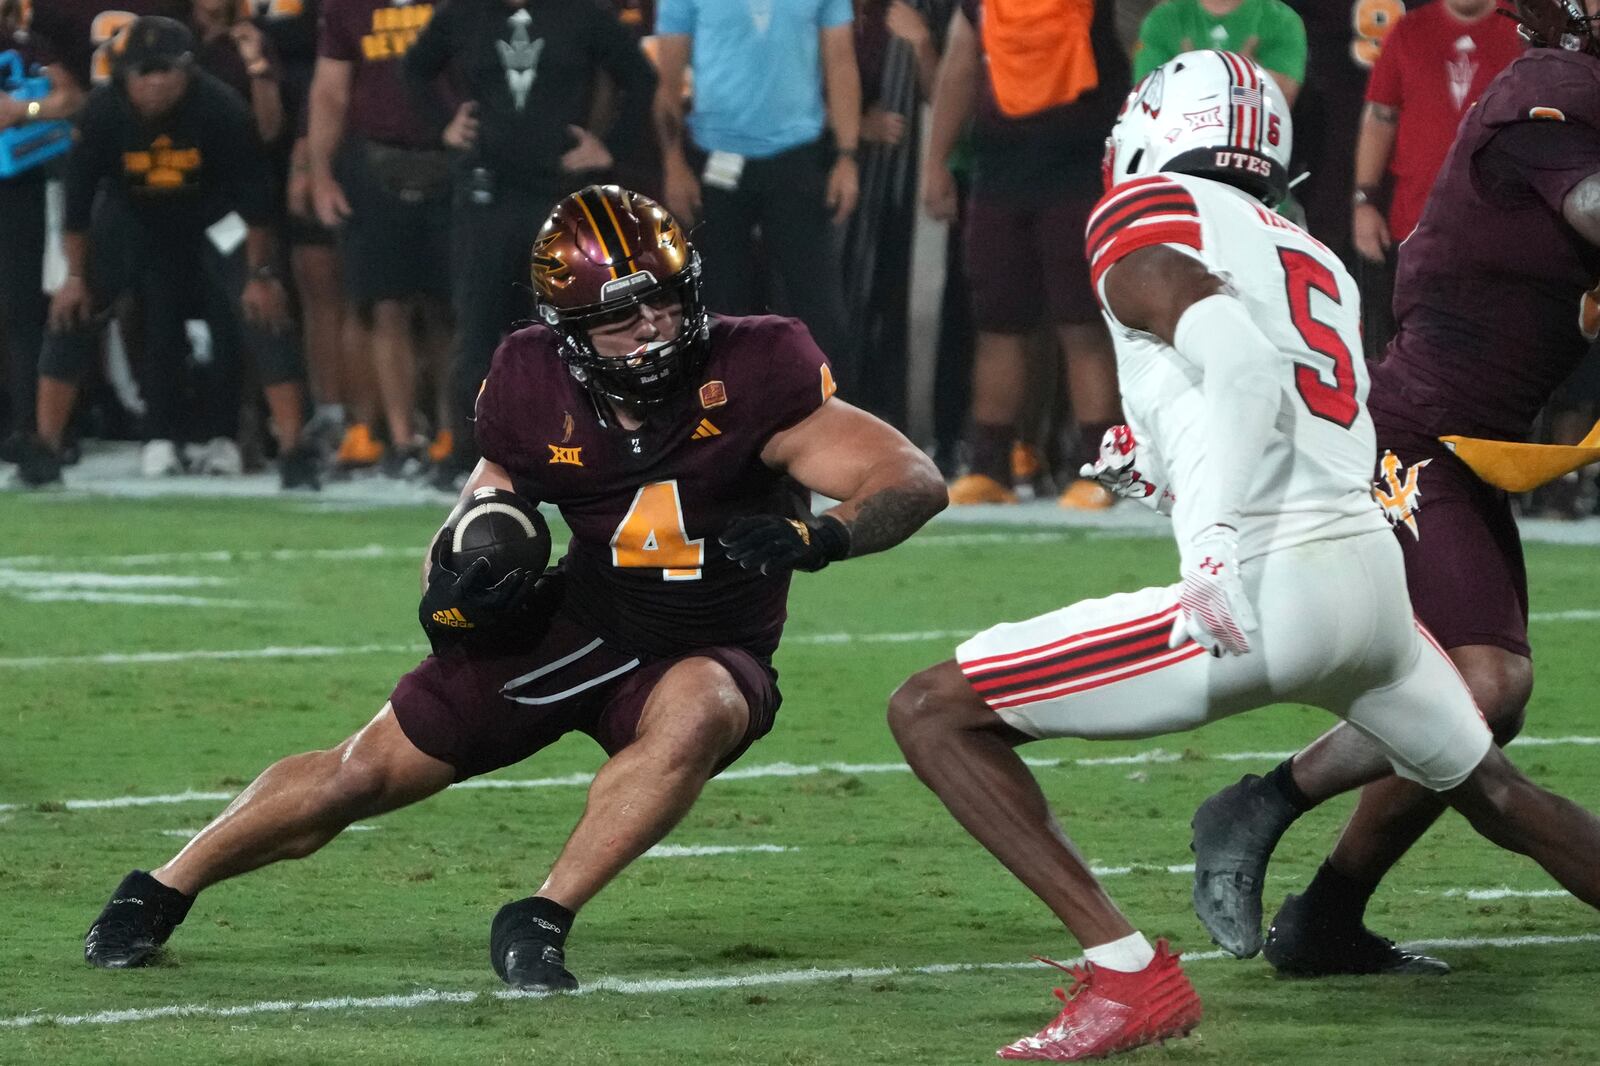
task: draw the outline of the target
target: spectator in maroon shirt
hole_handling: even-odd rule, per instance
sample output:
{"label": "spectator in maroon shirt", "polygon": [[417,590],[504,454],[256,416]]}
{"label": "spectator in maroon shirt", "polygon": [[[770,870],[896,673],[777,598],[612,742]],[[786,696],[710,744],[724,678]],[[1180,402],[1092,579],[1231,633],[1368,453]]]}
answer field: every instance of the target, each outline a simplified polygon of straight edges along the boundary
{"label": "spectator in maroon shirt", "polygon": [[[431,446],[414,419],[419,354],[434,379],[438,426],[448,425],[448,389],[451,203],[450,160],[431,126],[413,110],[400,67],[404,56],[433,16],[434,4],[399,0],[326,0],[323,7],[318,59],[312,85],[307,143],[313,202],[322,224],[339,228],[347,295],[371,318],[371,351],[391,443],[383,467],[392,477],[421,475],[433,455],[449,455],[449,442],[441,438]],[[414,329],[420,317],[421,345]]]}

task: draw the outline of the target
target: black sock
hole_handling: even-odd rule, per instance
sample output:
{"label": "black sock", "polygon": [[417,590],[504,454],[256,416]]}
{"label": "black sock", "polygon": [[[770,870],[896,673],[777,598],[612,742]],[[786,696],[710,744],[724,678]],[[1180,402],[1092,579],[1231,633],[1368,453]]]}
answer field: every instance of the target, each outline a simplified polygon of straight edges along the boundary
{"label": "black sock", "polygon": [[1298,813],[1304,813],[1316,805],[1294,781],[1292,773],[1292,757],[1283,761],[1265,776],[1265,780],[1276,788],[1279,793],[1293,808]]}
{"label": "black sock", "polygon": [[558,947],[563,947],[575,919],[575,913],[558,903],[540,896],[533,896],[504,905],[496,916],[493,935],[497,940],[504,935],[530,933]]}
{"label": "black sock", "polygon": [[1009,424],[1001,425],[973,423],[967,437],[970,473],[988,476],[1009,487],[1011,483],[1011,451],[1015,434],[1014,427]]}
{"label": "black sock", "polygon": [[134,870],[128,874],[118,886],[112,900],[137,898],[162,916],[173,927],[182,923],[196,898],[163,884],[146,871]]}
{"label": "black sock", "polygon": [[1331,920],[1361,924],[1366,906],[1377,886],[1377,882],[1367,883],[1342,873],[1333,866],[1330,860],[1324,860],[1302,897],[1314,911]]}

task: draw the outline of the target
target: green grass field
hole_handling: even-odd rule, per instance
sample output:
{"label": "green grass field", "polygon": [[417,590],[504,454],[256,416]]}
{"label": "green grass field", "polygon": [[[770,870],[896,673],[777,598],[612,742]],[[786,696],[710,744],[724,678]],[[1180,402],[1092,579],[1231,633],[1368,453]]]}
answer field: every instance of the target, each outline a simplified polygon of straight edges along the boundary
{"label": "green grass field", "polygon": [[[487,965],[487,924],[500,903],[535,889],[583,803],[578,775],[598,766],[599,751],[579,736],[495,777],[542,785],[456,790],[342,836],[311,860],[272,868],[205,893],[158,967],[138,972],[96,972],[81,961],[81,934],[123,872],[160,863],[276,756],[335,743],[367,720],[416,657],[416,552],[442,515],[438,508],[322,509],[301,501],[121,501],[6,495],[0,514],[0,903],[10,924],[0,949],[0,1063],[976,1063],[1053,1016],[1053,971],[1023,967],[1032,953],[1071,958],[1076,950],[1045,910],[969,839],[903,766],[882,718],[887,694],[908,672],[949,655],[960,634],[1086,597],[1170,579],[1175,555],[1166,541],[1080,532],[937,525],[900,550],[797,579],[780,667],[786,700],[775,731],[708,791],[668,844],[770,849],[641,860],[584,912],[569,942],[569,964],[590,990],[554,1000],[507,997]],[[1408,859],[1373,903],[1374,925],[1403,941],[1470,941],[1438,949],[1457,969],[1449,978],[1286,982],[1262,963],[1200,958],[1188,969],[1208,1007],[1196,1037],[1132,1057],[1146,1063],[1592,1063],[1597,917],[1565,895],[1469,899],[1461,889],[1553,889],[1538,868],[1480,842],[1452,815]],[[1279,707],[1157,742],[1038,744],[1028,754],[1062,762],[1038,771],[1068,830],[1098,865],[1135,868],[1107,882],[1145,931],[1198,954],[1212,949],[1188,907],[1187,829],[1194,804],[1244,771],[1261,771],[1326,725],[1319,711]],[[1513,749],[1528,770],[1589,806],[1600,806],[1594,714],[1593,614],[1534,622],[1540,678],[1527,733],[1556,742]],[[1600,608],[1594,548],[1530,546],[1534,610],[1550,615]],[[1269,909],[1311,874],[1348,809],[1347,800],[1313,813],[1285,838],[1268,892]],[[178,795],[189,789],[212,797],[113,807],[75,801]],[[83,602],[84,595],[178,598],[178,603]],[[281,650],[252,657],[136,656],[140,654]],[[1081,764],[1163,749],[1163,758]]]}

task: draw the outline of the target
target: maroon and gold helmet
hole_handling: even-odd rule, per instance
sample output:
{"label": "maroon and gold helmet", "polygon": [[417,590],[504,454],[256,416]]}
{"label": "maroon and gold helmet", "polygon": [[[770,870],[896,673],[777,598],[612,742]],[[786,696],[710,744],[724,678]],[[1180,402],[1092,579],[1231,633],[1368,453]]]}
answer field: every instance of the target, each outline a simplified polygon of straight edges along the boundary
{"label": "maroon and gold helmet", "polygon": [[[700,300],[700,262],[682,227],[665,208],[649,198],[613,185],[591,185],[563,199],[548,217],[532,245],[531,270],[540,319],[559,336],[558,352],[575,378],[595,394],[617,402],[646,406],[664,402],[692,386],[709,353],[709,317]],[[678,335],[664,344],[623,357],[605,357],[596,351],[588,335],[592,328],[632,318],[640,304],[677,300],[683,313]]]}
{"label": "maroon and gold helmet", "polygon": [[1514,0],[1515,13],[1498,10],[1515,18],[1521,35],[1526,42],[1535,47],[1550,47],[1600,56],[1600,37],[1596,37],[1596,28],[1600,23],[1600,15],[1588,15],[1583,0]]}

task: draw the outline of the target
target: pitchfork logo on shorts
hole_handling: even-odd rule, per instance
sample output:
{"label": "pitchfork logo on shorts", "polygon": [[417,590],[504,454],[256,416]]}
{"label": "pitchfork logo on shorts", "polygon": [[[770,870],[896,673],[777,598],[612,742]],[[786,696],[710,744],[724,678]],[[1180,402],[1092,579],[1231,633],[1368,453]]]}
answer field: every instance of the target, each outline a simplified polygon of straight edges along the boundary
{"label": "pitchfork logo on shorts", "polygon": [[1419,478],[1421,469],[1430,463],[1432,459],[1426,459],[1401,471],[1402,464],[1392,451],[1386,450],[1380,464],[1381,477],[1373,484],[1373,496],[1393,526],[1405,525],[1416,539],[1420,540],[1420,533],[1416,520],[1421,504]]}

